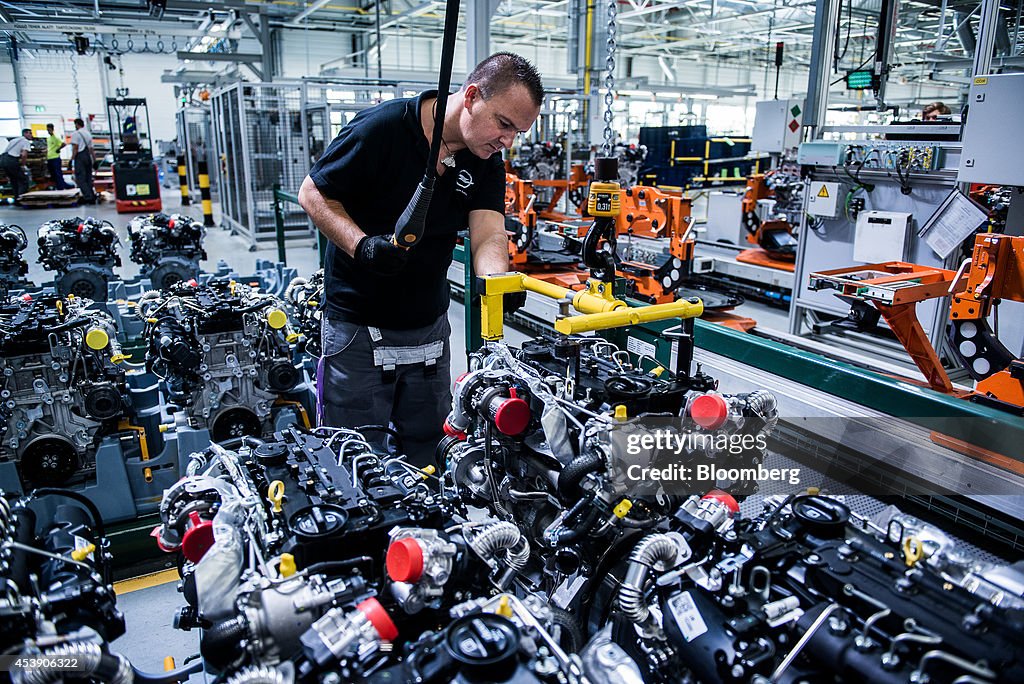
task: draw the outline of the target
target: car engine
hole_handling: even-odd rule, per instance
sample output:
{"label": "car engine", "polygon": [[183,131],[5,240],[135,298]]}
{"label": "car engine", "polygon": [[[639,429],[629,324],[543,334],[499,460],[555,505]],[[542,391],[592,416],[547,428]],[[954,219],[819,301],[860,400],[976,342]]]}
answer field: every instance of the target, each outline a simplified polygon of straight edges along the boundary
{"label": "car engine", "polygon": [[25,278],[28,272],[28,265],[23,256],[24,251],[28,245],[26,234],[20,226],[0,224],[0,299],[6,300],[11,290],[22,289],[32,286]]}
{"label": "car engine", "polygon": [[[687,497],[655,489],[642,490],[623,476],[624,464],[616,447],[617,433],[635,426],[637,420],[660,420],[684,437],[693,432],[709,437],[693,449],[671,455],[677,461],[715,465],[722,470],[761,463],[764,457],[760,437],[771,430],[777,420],[774,397],[764,390],[740,396],[715,393],[716,381],[699,371],[688,375],[685,362],[675,372],[648,358],[646,370],[631,363],[629,354],[596,337],[539,338],[516,349],[493,343],[471,357],[470,371],[454,383],[453,408],[444,427],[449,436],[439,445],[438,460],[446,468],[445,483],[459,499],[517,525],[534,550],[529,569],[532,586],[578,623],[588,604],[599,624],[610,600],[608,588],[617,584],[612,559],[640,532],[663,524]],[[711,479],[706,488],[728,488],[738,497],[756,492],[756,483],[740,483]],[[733,451],[720,448],[720,437],[749,435],[750,448]]]}
{"label": "car engine", "polygon": [[618,590],[616,610],[597,641],[620,661],[643,672],[643,681],[664,682],[977,682],[1018,681],[1024,674],[1024,650],[1018,638],[1024,622],[1024,568],[977,561],[939,530],[890,508],[872,520],[853,513],[840,497],[816,495],[766,497],[761,513],[747,519],[730,518],[716,500],[691,500],[676,512],[661,531],[652,531],[633,545],[625,578]]}
{"label": "car engine", "polygon": [[491,519],[469,520],[459,515],[459,504],[442,498],[432,468],[419,470],[397,457],[376,455],[361,432],[321,427],[315,434],[290,427],[265,440],[244,436],[193,455],[186,476],[164,493],[156,539],[165,552],[180,552],[184,594],[189,605],[180,611],[175,625],[182,629],[204,628],[200,646],[209,670],[233,681],[339,682],[362,678],[375,669],[399,667],[424,631],[449,621],[449,613],[487,587],[496,592],[508,587],[530,549],[514,525]]}
{"label": "car engine", "polygon": [[177,407],[176,421],[195,429],[208,429],[215,442],[244,435],[262,435],[273,431],[272,419],[277,406],[289,399],[304,383],[303,372],[294,364],[292,347],[298,336],[292,330],[281,299],[230,280],[212,280],[200,286],[193,281],[179,283],[161,292],[147,292],[138,300],[137,313],[145,322],[144,337],[148,342],[145,367],[160,378],[168,402]]}
{"label": "car engine", "polygon": [[[98,511],[88,501],[61,489],[38,490],[32,497],[8,499],[0,490],[0,545],[4,550],[4,562],[0,567],[0,647],[11,659],[5,666],[13,683],[57,682],[73,668],[74,681],[116,684],[128,684],[133,681],[132,667],[124,657],[109,650],[109,643],[125,633],[125,618],[117,608],[111,577],[111,558]],[[38,510],[39,503],[52,509],[46,516]],[[75,500],[86,508],[73,505]]]}
{"label": "car engine", "polygon": [[152,289],[163,290],[179,282],[198,278],[200,271],[200,260],[208,258],[201,244],[206,233],[202,223],[190,217],[179,214],[169,215],[159,213],[133,218],[128,225],[128,236],[131,243],[130,259],[141,266],[141,276],[150,279]]}
{"label": "car engine", "polygon": [[58,294],[63,295],[71,294],[98,302],[107,302],[107,284],[115,278],[113,267],[122,265],[117,249],[120,243],[117,233],[111,223],[93,218],[76,218],[57,219],[41,224],[38,233],[39,263],[47,270],[56,272],[55,282]]}
{"label": "car engine", "polygon": [[36,486],[51,486],[87,478],[95,468],[96,449],[103,437],[117,431],[119,421],[128,415],[124,360],[112,319],[106,313],[89,309],[91,301],[71,296],[25,295],[0,306],[0,374],[0,472],[4,472],[4,488],[15,490],[18,483],[9,481],[6,464],[16,465],[20,481]]}
{"label": "car engine", "polygon": [[289,308],[290,316],[301,337],[297,352],[317,359],[322,354],[321,339],[323,309],[325,305],[324,292],[324,270],[319,268],[309,279],[299,277],[293,279],[285,291],[284,299]]}

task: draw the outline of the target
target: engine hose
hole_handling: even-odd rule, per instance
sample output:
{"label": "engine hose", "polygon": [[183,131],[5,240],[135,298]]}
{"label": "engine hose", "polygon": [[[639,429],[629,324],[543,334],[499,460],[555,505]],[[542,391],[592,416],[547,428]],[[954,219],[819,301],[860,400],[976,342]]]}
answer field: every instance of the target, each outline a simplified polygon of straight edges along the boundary
{"label": "engine hose", "polygon": [[578,539],[588,533],[593,528],[599,517],[599,509],[595,506],[588,506],[578,524],[564,527],[556,531],[552,537],[552,546],[557,547],[573,543]]}
{"label": "engine hose", "polygon": [[559,641],[565,650],[571,653],[576,653],[585,645],[586,641],[583,635],[582,627],[576,617],[569,612],[555,606],[550,606],[549,609],[552,623],[561,629],[562,634],[560,636]]}
{"label": "engine hose", "polygon": [[80,669],[73,672],[65,670],[36,667],[29,669],[22,669],[17,666],[11,668],[11,681],[15,684],[52,684],[69,679],[84,679],[96,676],[102,681],[112,684],[131,684],[133,680],[133,671],[127,659],[120,655],[104,653],[100,645],[93,643],[74,642],[60,645],[47,649],[39,654],[24,654],[26,658],[63,660],[72,659],[76,661]]}
{"label": "engine hose", "polygon": [[644,600],[644,587],[648,573],[655,563],[661,562],[669,566],[674,564],[678,555],[678,546],[671,537],[660,533],[647,536],[637,544],[630,556],[630,564],[625,578],[619,589],[618,600],[620,611],[630,621],[637,624],[646,622],[650,614],[649,607]]}
{"label": "engine hose", "polygon": [[228,679],[226,684],[288,684],[292,679],[286,679],[285,675],[275,668],[267,666],[251,666],[241,670]]}
{"label": "engine hose", "polygon": [[241,652],[241,648],[247,637],[248,630],[244,618],[240,616],[214,624],[203,632],[203,638],[200,645],[200,651],[204,659],[218,669],[225,667],[231,663]]}
{"label": "engine hose", "polygon": [[586,451],[573,459],[561,472],[558,477],[557,486],[560,496],[571,500],[579,497],[579,486],[586,475],[599,469],[603,464],[603,458],[599,453]]}
{"label": "engine hose", "polygon": [[485,526],[472,535],[472,539],[467,541],[471,548],[480,556],[485,559],[491,559],[496,557],[499,551],[504,551],[504,560],[509,566],[518,571],[524,568],[531,552],[528,540],[521,534],[517,526],[511,522],[499,521]]}
{"label": "engine hose", "polygon": [[747,395],[745,399],[745,404],[746,408],[756,415],[762,418],[765,422],[765,430],[771,432],[778,422],[777,403],[776,397],[770,392],[766,390],[757,390]]}
{"label": "engine hose", "polygon": [[289,284],[285,290],[283,298],[285,301],[295,305],[299,303],[294,297],[297,290],[304,287],[308,284],[308,280],[300,277],[295,277]]}

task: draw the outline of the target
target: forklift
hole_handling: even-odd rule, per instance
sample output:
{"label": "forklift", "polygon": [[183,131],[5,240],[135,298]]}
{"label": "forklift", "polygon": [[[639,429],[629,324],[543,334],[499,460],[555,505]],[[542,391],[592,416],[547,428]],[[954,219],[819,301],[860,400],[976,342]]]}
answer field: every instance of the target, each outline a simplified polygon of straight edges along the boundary
{"label": "forklift", "polygon": [[122,97],[119,92],[119,97],[107,98],[107,109],[111,132],[112,164],[117,213],[159,212],[162,208],[158,171],[153,157],[148,110],[145,98],[134,98]]}

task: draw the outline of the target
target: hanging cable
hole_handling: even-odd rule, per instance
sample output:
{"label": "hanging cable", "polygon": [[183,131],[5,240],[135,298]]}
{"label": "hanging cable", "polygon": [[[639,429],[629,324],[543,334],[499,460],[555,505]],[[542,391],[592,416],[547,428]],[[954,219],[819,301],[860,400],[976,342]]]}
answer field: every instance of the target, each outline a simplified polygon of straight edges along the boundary
{"label": "hanging cable", "polygon": [[72,81],[75,98],[75,102],[76,118],[82,118],[80,94],[78,75],[77,58],[75,54],[70,55],[71,63],[71,69]]}
{"label": "hanging cable", "polygon": [[607,10],[606,71],[604,82],[606,92],[604,98],[605,104],[604,119],[605,123],[603,153],[605,157],[611,157],[614,133],[612,128],[613,116],[612,106],[614,99],[615,73],[616,32],[617,28],[616,20],[618,0],[609,0]]}

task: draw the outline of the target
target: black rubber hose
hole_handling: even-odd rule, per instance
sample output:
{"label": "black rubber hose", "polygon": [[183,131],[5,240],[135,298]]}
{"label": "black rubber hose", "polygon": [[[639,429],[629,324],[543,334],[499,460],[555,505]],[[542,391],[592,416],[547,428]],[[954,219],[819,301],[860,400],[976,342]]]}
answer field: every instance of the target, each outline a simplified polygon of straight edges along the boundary
{"label": "black rubber hose", "polygon": [[571,544],[589,532],[593,527],[599,516],[599,509],[595,506],[589,506],[578,524],[572,527],[565,527],[559,530],[555,535],[554,546],[559,547]]}
{"label": "black rubber hose", "polygon": [[564,649],[570,653],[577,653],[583,646],[585,641],[580,623],[571,613],[555,606],[549,606],[551,621],[561,629],[561,633],[559,643]]}
{"label": "black rubber hose", "polygon": [[246,639],[247,629],[243,617],[236,617],[231,619],[217,623],[203,632],[200,648],[203,659],[218,669],[222,669],[234,662],[241,653],[242,645]]}
{"label": "black rubber hose", "polygon": [[599,454],[591,452],[585,452],[572,460],[559,474],[557,484],[559,494],[566,499],[576,499],[579,495],[579,486],[586,475],[599,469],[604,461]]}

